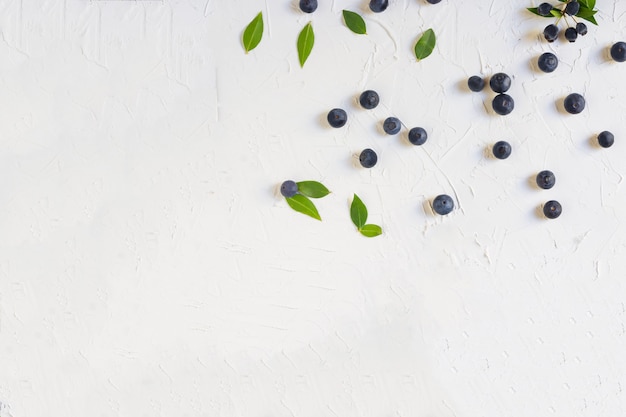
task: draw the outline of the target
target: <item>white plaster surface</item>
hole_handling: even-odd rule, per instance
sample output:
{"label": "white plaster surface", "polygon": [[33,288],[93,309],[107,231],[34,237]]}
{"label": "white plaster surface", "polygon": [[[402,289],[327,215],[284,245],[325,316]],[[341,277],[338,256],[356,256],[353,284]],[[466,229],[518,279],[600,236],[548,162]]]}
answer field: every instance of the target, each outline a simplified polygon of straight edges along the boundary
{"label": "white plaster surface", "polygon": [[[419,0],[392,0],[387,12],[373,15],[362,0],[322,0],[314,15],[301,14],[295,1],[207,0],[118,1],[56,0],[0,0],[0,417],[168,416],[236,417],[441,417],[550,416],[617,417],[626,415],[626,228],[623,217],[626,201],[626,65],[610,61],[607,50],[613,42],[626,39],[626,1],[598,0],[598,26],[574,44],[548,44],[537,36],[548,22],[525,11],[533,1],[444,1],[434,6]],[[316,203],[324,220],[320,223],[290,209],[277,190],[284,179],[321,181],[334,192]],[[464,83],[471,74],[488,76],[500,70],[512,75],[515,112],[499,117],[489,109],[492,92],[470,93]],[[385,234],[370,240],[359,235],[349,219],[349,205],[354,192],[368,205],[371,222],[382,225]],[[380,133],[382,119],[394,115],[409,127],[424,126],[430,135],[421,148],[407,144],[405,131],[395,138]],[[258,48],[246,55],[240,43],[243,28],[261,10],[265,17],[265,35]],[[299,30],[312,20],[317,42],[304,69],[299,68],[295,44]],[[420,33],[431,26],[439,39],[433,55],[417,63],[411,50]],[[459,208],[447,217],[433,216],[428,203],[439,193],[453,194]],[[367,37],[347,31],[340,16],[343,8],[361,12],[369,28]],[[587,110],[576,116],[564,114],[556,103],[572,91],[587,98]],[[350,121],[343,129],[329,129],[323,118],[333,106],[347,109]],[[514,154],[506,161],[493,160],[485,150],[498,139],[511,141]],[[355,99],[365,88],[379,91],[382,105],[370,112],[359,108]],[[561,61],[552,75],[538,72],[535,62],[543,51],[554,51]],[[354,155],[368,146],[379,152],[379,164],[370,171],[357,166]],[[540,190],[531,183],[541,169],[553,169],[558,179],[553,190]],[[559,199],[565,212],[552,222],[538,215],[542,202]],[[601,130],[613,131],[617,144],[606,150],[592,144]]]}

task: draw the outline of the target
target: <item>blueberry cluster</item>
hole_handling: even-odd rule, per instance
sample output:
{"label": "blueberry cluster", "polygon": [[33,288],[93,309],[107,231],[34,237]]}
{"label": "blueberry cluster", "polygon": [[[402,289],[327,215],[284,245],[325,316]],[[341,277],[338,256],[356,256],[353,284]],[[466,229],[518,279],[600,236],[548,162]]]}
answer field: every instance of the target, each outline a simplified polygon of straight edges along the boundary
{"label": "blueberry cluster", "polygon": [[[552,171],[548,170],[543,170],[537,174],[536,179],[536,183],[539,188],[544,189],[550,189],[555,186],[556,180],[555,176]],[[546,218],[554,219],[560,216],[562,212],[562,206],[558,201],[554,200],[550,200],[543,205],[543,212]]]}
{"label": "blueberry cluster", "polygon": [[[579,35],[583,36],[587,34],[588,30],[585,23],[576,21],[576,17],[581,11],[581,4],[576,0],[568,0],[562,8],[555,7],[549,3],[545,2],[539,5],[536,10],[536,13],[541,16],[548,17],[553,16],[557,19],[555,23],[547,25],[544,29],[543,34],[544,38],[549,42],[554,42],[558,37],[560,31],[558,25],[562,17],[568,26],[564,32],[565,39],[570,42],[575,42]],[[573,22],[573,26],[570,26],[570,18]]]}
{"label": "blueberry cluster", "polygon": [[[490,77],[489,84],[491,90],[497,94],[492,101],[492,107],[495,112],[500,115],[508,115],[514,110],[514,101],[512,97],[506,93],[511,87],[511,77],[505,73],[496,73]],[[480,76],[471,76],[468,80],[467,84],[469,89],[474,92],[479,92],[484,89],[486,82]]]}

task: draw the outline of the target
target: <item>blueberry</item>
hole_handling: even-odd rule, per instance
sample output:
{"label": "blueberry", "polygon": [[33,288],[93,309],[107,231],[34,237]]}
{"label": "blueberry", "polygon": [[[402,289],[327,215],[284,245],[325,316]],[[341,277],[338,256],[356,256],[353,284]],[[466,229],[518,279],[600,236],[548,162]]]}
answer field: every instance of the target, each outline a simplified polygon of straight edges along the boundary
{"label": "blueberry", "polygon": [[577,1],[570,1],[566,6],[564,12],[566,14],[572,16],[574,16],[579,12],[580,8],[580,3]]}
{"label": "blueberry", "polygon": [[484,79],[478,76],[471,76],[468,80],[468,86],[471,91],[476,92],[482,91],[485,85],[485,83]]}
{"label": "blueberry", "polygon": [[297,183],[291,180],[285,180],[281,185],[280,191],[283,196],[289,198],[294,196],[298,191],[298,187]]}
{"label": "blueberry", "polygon": [[317,0],[300,0],[299,5],[300,8],[303,12],[308,13],[312,13],[317,9],[318,5],[318,4]]}
{"label": "blueberry", "polygon": [[383,124],[383,128],[386,133],[390,135],[393,135],[398,134],[401,128],[401,124],[400,120],[394,117],[390,117],[385,120]]}
{"label": "blueberry", "polygon": [[370,10],[376,13],[378,13],[382,12],[387,9],[388,5],[388,0],[370,0],[369,6]]}
{"label": "blueberry", "polygon": [[554,173],[548,170],[543,170],[537,174],[536,181],[537,185],[541,188],[544,189],[548,189],[552,188],[555,184],[555,177]]}
{"label": "blueberry", "polygon": [[512,97],[506,94],[499,94],[492,100],[492,107],[495,112],[500,115],[508,115],[513,111],[514,107],[514,101]]}
{"label": "blueberry", "polygon": [[607,131],[602,131],[598,136],[598,142],[600,146],[604,148],[608,148],[612,146],[614,143],[614,136],[611,132]]}
{"label": "blueberry", "polygon": [[577,93],[572,93],[567,96],[564,100],[564,107],[567,112],[571,114],[579,114],[584,110],[586,102],[583,96]]}
{"label": "blueberry", "polygon": [[537,11],[538,14],[545,17],[546,16],[550,16],[552,11],[553,7],[551,4],[547,3],[543,3],[538,6]]}
{"label": "blueberry", "polygon": [[557,68],[558,64],[558,58],[553,53],[547,52],[541,55],[538,60],[538,66],[540,70],[544,72],[549,73],[553,72]]}
{"label": "blueberry", "polygon": [[617,62],[625,62],[626,60],[626,42],[621,42],[621,41],[616,43],[611,47],[610,52],[611,57]]}
{"label": "blueberry", "polygon": [[582,22],[578,22],[576,25],[576,30],[579,35],[584,36],[588,33],[588,30],[586,24]]}
{"label": "blueberry", "polygon": [[443,194],[439,195],[433,200],[432,207],[435,212],[440,215],[446,215],[450,213],[454,208],[454,203],[452,199],[449,195]]}
{"label": "blueberry", "polygon": [[503,73],[495,73],[491,78],[489,84],[492,90],[497,93],[503,93],[509,90],[511,83],[511,78],[507,74]]}
{"label": "blueberry", "polygon": [[566,39],[570,42],[575,42],[578,36],[578,33],[576,29],[572,27],[570,27],[566,29],[564,35]]}
{"label": "blueberry", "polygon": [[376,165],[377,161],[377,155],[374,150],[367,148],[362,151],[359,157],[360,164],[365,168],[371,168]]}
{"label": "blueberry", "polygon": [[509,157],[511,153],[511,146],[508,142],[504,141],[497,141],[493,146],[493,155],[498,159],[505,159]]}
{"label": "blueberry", "polygon": [[419,146],[424,144],[427,140],[427,133],[424,128],[418,127],[413,127],[409,132],[408,136],[409,142],[415,145]]}
{"label": "blueberry", "polygon": [[426,1],[430,4],[437,4],[441,2],[441,0],[428,0]]}
{"label": "blueberry", "polygon": [[554,24],[550,24],[544,28],[543,34],[545,39],[549,42],[554,42],[558,37],[559,30],[557,26]]}
{"label": "blueberry", "polygon": [[561,214],[562,212],[562,208],[561,204],[557,201],[553,200],[549,200],[551,201],[546,202],[543,207],[543,212],[546,217],[550,219],[554,219],[558,218]]}
{"label": "blueberry", "polygon": [[371,90],[367,90],[362,93],[359,98],[359,102],[362,107],[366,109],[372,109],[378,106],[379,102],[379,95],[375,91]]}
{"label": "blueberry", "polygon": [[331,126],[335,128],[339,128],[345,125],[347,121],[347,114],[344,110],[339,108],[336,108],[331,110],[328,114],[327,118],[328,122]]}

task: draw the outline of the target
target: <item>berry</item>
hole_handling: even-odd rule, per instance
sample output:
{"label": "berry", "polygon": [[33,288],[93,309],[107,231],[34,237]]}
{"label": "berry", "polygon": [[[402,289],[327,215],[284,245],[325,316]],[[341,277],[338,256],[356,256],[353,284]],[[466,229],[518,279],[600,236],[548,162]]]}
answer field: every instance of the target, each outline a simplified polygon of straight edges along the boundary
{"label": "berry", "polygon": [[513,111],[514,107],[514,101],[512,97],[506,94],[499,94],[492,100],[492,107],[495,112],[500,115],[508,115]]}
{"label": "berry", "polygon": [[576,29],[577,33],[581,36],[585,36],[588,32],[588,30],[586,24],[582,22],[578,22],[576,25]]}
{"label": "berry", "polygon": [[388,5],[388,0],[370,0],[369,6],[370,10],[376,13],[378,13],[382,12],[387,9]]}
{"label": "berry", "polygon": [[578,33],[576,29],[572,27],[570,27],[566,29],[564,35],[566,39],[570,42],[575,42],[578,36]]}
{"label": "berry", "polygon": [[335,128],[339,128],[345,125],[347,121],[347,113],[342,109],[336,108],[331,110],[328,114],[327,118],[328,122],[331,126]]}
{"label": "berry", "polygon": [[468,80],[468,86],[471,91],[476,92],[482,91],[485,85],[485,81],[481,77],[477,76],[471,76]]}
{"label": "berry", "polygon": [[555,184],[555,177],[554,173],[548,170],[543,170],[537,174],[536,181],[537,185],[541,188],[544,189],[548,189],[552,188]]}
{"label": "berry", "polygon": [[554,24],[550,24],[544,28],[543,34],[545,39],[549,42],[553,42],[557,39],[559,31],[558,27]]}
{"label": "berry", "polygon": [[390,135],[393,135],[398,134],[401,128],[401,124],[400,120],[394,117],[390,117],[385,120],[383,124],[383,128],[386,133]]}
{"label": "berry", "polygon": [[626,60],[626,42],[621,42],[621,41],[616,43],[611,47],[610,52],[611,57],[617,62],[625,62]]}
{"label": "berry", "polygon": [[580,8],[580,3],[577,1],[570,1],[566,6],[564,12],[566,14],[571,16],[575,16],[579,12]]}
{"label": "berry", "polygon": [[509,157],[511,153],[511,146],[508,142],[504,141],[499,141],[494,144],[493,148],[493,152],[494,156],[498,159],[505,159]]}
{"label": "berry", "polygon": [[503,93],[509,90],[511,83],[511,78],[507,74],[503,73],[495,73],[491,78],[489,83],[492,90],[497,93]]}
{"label": "berry", "polygon": [[426,1],[430,4],[437,4],[441,2],[441,0],[428,0]]}
{"label": "berry", "polygon": [[377,154],[371,149],[367,148],[362,151],[359,157],[359,161],[361,165],[365,168],[371,168],[376,165],[377,161]]}
{"label": "berry", "polygon": [[293,197],[298,191],[298,184],[291,180],[285,180],[281,185],[280,191],[283,196],[287,198]]}
{"label": "berry", "polygon": [[443,194],[439,195],[433,200],[432,207],[435,212],[440,215],[447,215],[452,211],[454,207],[454,203],[452,199],[449,195]]}
{"label": "berry", "polygon": [[379,95],[375,91],[371,90],[367,90],[362,93],[359,98],[359,102],[362,107],[366,109],[372,109],[376,107],[379,103]]}
{"label": "berry", "polygon": [[317,9],[318,5],[318,4],[317,0],[300,0],[299,5],[300,8],[303,12],[308,13],[312,13]]}
{"label": "berry", "polygon": [[553,53],[547,52],[541,55],[538,60],[538,66],[540,70],[544,72],[549,73],[553,72],[557,68],[558,64],[558,58]]}
{"label": "berry", "polygon": [[419,127],[414,127],[409,131],[408,138],[410,143],[417,146],[423,145],[427,140],[427,133],[423,128]]}
{"label": "berry", "polygon": [[561,214],[562,212],[562,208],[561,204],[557,201],[553,200],[549,200],[551,201],[546,202],[543,207],[543,212],[546,217],[550,219],[554,219],[558,218]]}
{"label": "berry", "polygon": [[602,131],[598,136],[598,142],[600,146],[604,148],[608,148],[612,146],[614,143],[614,136],[611,132],[607,131]]}
{"label": "berry", "polygon": [[538,14],[545,17],[546,16],[550,16],[552,11],[553,7],[551,4],[547,3],[543,3],[538,6],[537,11]]}
{"label": "berry", "polygon": [[583,96],[577,93],[572,93],[567,96],[564,101],[564,107],[567,112],[571,114],[579,114],[584,110],[585,106],[585,100]]}

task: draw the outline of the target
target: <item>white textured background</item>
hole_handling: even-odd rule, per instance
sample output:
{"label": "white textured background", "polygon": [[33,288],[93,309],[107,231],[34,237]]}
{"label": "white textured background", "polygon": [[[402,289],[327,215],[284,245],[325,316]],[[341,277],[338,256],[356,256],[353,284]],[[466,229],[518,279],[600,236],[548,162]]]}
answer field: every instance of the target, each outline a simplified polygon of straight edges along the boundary
{"label": "white textured background", "polygon": [[[321,0],[316,14],[303,15],[294,1],[210,0],[119,1],[55,0],[0,0],[0,417],[159,416],[340,417],[621,416],[626,413],[626,229],[622,217],[626,201],[626,66],[607,59],[611,43],[626,39],[626,1],[598,0],[600,26],[576,43],[546,43],[537,36],[548,22],[525,11],[532,1],[443,1],[438,6],[415,0],[392,0],[387,12],[374,15],[362,0]],[[320,223],[291,210],[277,190],[284,179],[323,181],[334,193],[316,202],[324,220]],[[500,70],[512,75],[516,110],[507,118],[489,112],[491,93],[470,93],[463,85],[470,74],[491,75]],[[385,235],[372,240],[360,236],[351,224],[348,210],[353,192],[359,194]],[[407,144],[406,131],[394,138],[380,133],[381,120],[392,115],[429,131],[429,140],[421,149]],[[267,30],[259,47],[246,56],[240,41],[243,28],[261,10]],[[298,32],[311,19],[317,42],[304,70],[299,67],[295,45]],[[416,38],[431,26],[439,41],[432,56],[418,64],[411,53]],[[555,103],[572,91],[586,95],[588,107],[581,116],[562,114]],[[439,193],[453,194],[460,208],[445,218],[432,216],[428,202]],[[341,9],[361,11],[368,25],[368,36],[355,36],[342,25]],[[382,103],[375,111],[360,110],[354,99],[365,89],[378,90]],[[328,129],[324,116],[333,106],[347,109],[350,122],[342,129]],[[484,150],[501,138],[511,142],[514,149],[508,161],[493,160]],[[537,72],[536,57],[550,49],[562,60],[552,75]],[[369,171],[358,167],[353,156],[366,146],[378,150],[379,164]],[[550,198],[561,201],[565,213],[553,222],[538,216],[538,207]],[[555,171],[558,184],[549,192],[532,186],[533,177],[543,168]],[[593,145],[600,130],[613,130],[617,144],[608,150]]]}

